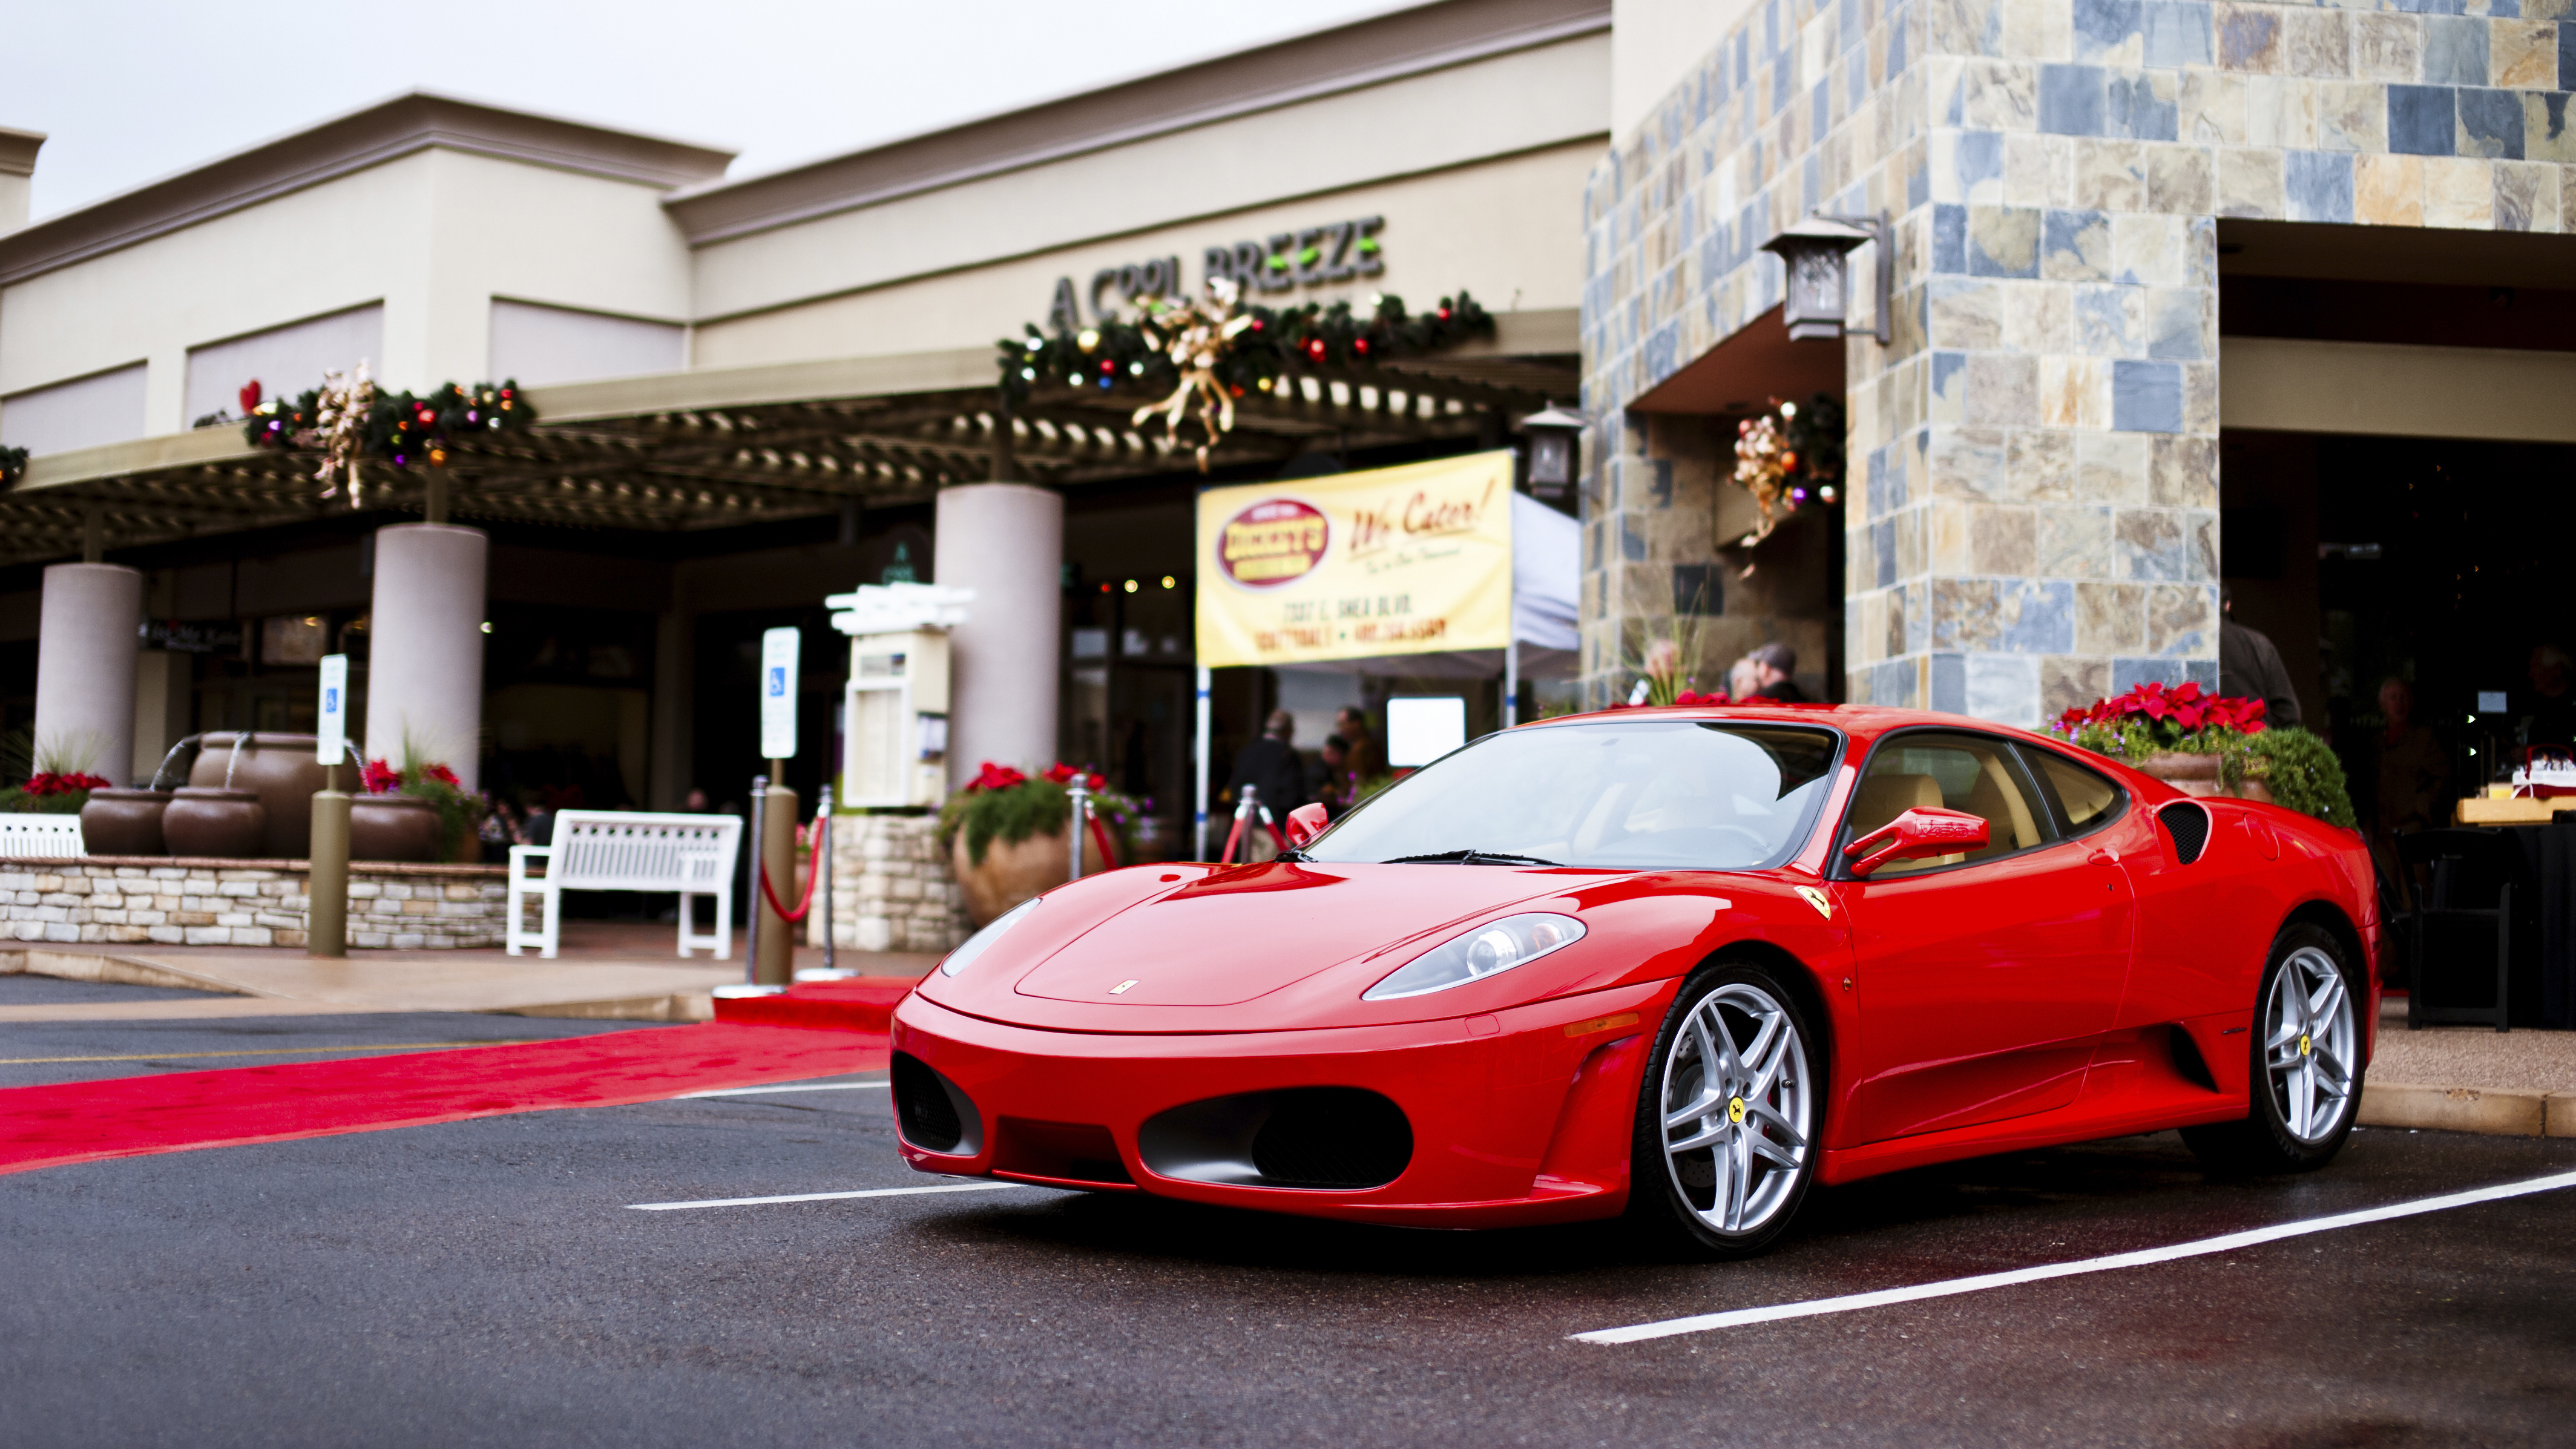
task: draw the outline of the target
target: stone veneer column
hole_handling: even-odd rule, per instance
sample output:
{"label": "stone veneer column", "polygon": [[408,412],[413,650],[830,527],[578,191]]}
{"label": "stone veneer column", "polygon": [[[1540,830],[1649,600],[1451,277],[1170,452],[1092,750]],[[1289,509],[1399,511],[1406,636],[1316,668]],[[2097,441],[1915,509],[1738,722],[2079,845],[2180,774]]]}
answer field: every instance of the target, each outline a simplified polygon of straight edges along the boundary
{"label": "stone veneer column", "polygon": [[1063,499],[1050,489],[1017,483],[997,482],[943,487],[936,504],[934,577],[940,585],[975,589],[968,622],[952,630],[949,780],[952,787],[971,779],[986,760],[1035,771],[1052,761],[1056,748],[1062,603]]}
{"label": "stone veneer column", "polygon": [[43,571],[33,740],[39,766],[60,762],[125,786],[131,783],[138,637],[142,599],[142,575],[133,568],[103,562],[50,565]]}
{"label": "stone veneer column", "polygon": [[446,763],[469,791],[478,786],[488,539],[479,529],[425,523],[388,526],[376,534],[367,682],[366,754],[400,764],[408,740],[429,760]]}

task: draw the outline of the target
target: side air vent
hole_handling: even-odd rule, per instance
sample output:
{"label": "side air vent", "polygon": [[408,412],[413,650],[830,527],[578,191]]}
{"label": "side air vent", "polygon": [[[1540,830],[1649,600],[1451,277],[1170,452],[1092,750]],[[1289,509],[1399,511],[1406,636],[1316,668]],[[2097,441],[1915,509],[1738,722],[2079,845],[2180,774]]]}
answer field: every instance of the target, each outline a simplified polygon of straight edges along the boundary
{"label": "side air vent", "polygon": [[908,1143],[933,1152],[971,1155],[980,1149],[980,1130],[970,1101],[935,1070],[906,1052],[893,1054],[890,1075],[901,1134]]}
{"label": "side air vent", "polygon": [[2205,850],[2211,828],[2209,816],[2205,808],[2188,802],[2176,802],[2158,809],[2156,818],[2174,849],[2179,863],[2187,865],[2195,862]]}

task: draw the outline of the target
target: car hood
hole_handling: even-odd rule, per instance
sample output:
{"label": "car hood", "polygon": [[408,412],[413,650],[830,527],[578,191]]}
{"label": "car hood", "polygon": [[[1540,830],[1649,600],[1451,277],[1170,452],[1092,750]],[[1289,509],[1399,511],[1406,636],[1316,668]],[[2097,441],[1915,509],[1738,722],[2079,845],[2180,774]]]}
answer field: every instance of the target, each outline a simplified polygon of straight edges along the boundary
{"label": "car hood", "polygon": [[1142,1007],[1226,1006],[1246,1002],[1356,958],[1386,953],[1390,971],[1406,955],[1401,948],[1516,902],[1557,892],[1570,883],[1560,873],[1471,866],[1346,866],[1276,862],[1219,872],[1127,907],[1060,947],[1021,976],[1014,987],[1021,996]]}
{"label": "car hood", "polygon": [[[1339,865],[1278,863],[1217,869],[1195,864],[1134,867],[1049,891],[1042,906],[955,978],[934,971],[920,983],[919,994],[943,1007],[992,1021],[1047,1030],[1124,1034],[1269,1032],[1462,1018],[1531,1002],[1685,974],[1727,940],[1768,939],[1801,959],[1820,959],[1839,930],[1786,881],[1766,875],[1376,863]],[[1517,909],[1565,912],[1586,922],[1586,937],[1525,967],[1445,991],[1371,1003],[1362,994],[1379,978],[1470,925]]]}

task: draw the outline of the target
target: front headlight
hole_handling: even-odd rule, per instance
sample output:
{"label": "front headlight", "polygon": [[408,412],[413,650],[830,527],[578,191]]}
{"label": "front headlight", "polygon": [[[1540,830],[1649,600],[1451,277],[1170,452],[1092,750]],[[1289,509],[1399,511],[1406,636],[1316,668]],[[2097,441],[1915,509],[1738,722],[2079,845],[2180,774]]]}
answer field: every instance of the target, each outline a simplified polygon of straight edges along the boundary
{"label": "front headlight", "polygon": [[942,960],[939,968],[943,974],[952,977],[957,976],[981,954],[990,948],[1002,935],[1034,910],[1041,898],[1033,897],[1010,910],[977,932]]}
{"label": "front headlight", "polygon": [[1425,953],[1388,975],[1362,995],[1364,1000],[1379,1001],[1427,994],[1498,974],[1579,940],[1587,933],[1583,923],[1572,917],[1551,913],[1526,913],[1503,918],[1477,927]]}

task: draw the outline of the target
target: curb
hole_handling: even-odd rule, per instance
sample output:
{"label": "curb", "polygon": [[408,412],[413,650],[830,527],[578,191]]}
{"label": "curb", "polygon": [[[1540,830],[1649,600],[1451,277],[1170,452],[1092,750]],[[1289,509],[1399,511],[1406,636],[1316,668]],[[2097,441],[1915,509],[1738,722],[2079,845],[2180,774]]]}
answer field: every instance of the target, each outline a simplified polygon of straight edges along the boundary
{"label": "curb", "polygon": [[[701,991],[635,998],[485,1009],[490,1013],[540,1018],[635,1021],[669,1023],[700,1023],[717,1019],[710,991]],[[2571,1107],[2571,1118],[2576,1118],[2576,1107]]]}
{"label": "curb", "polygon": [[0,951],[0,974],[30,974],[85,982],[194,990],[230,995],[245,995],[237,985],[107,953],[55,950],[32,946],[20,950]]}
{"label": "curb", "polygon": [[2364,1126],[2440,1130],[2490,1135],[2576,1138],[2576,1093],[2509,1089],[2490,1089],[2376,1081],[2367,1081],[2356,1122]]}

